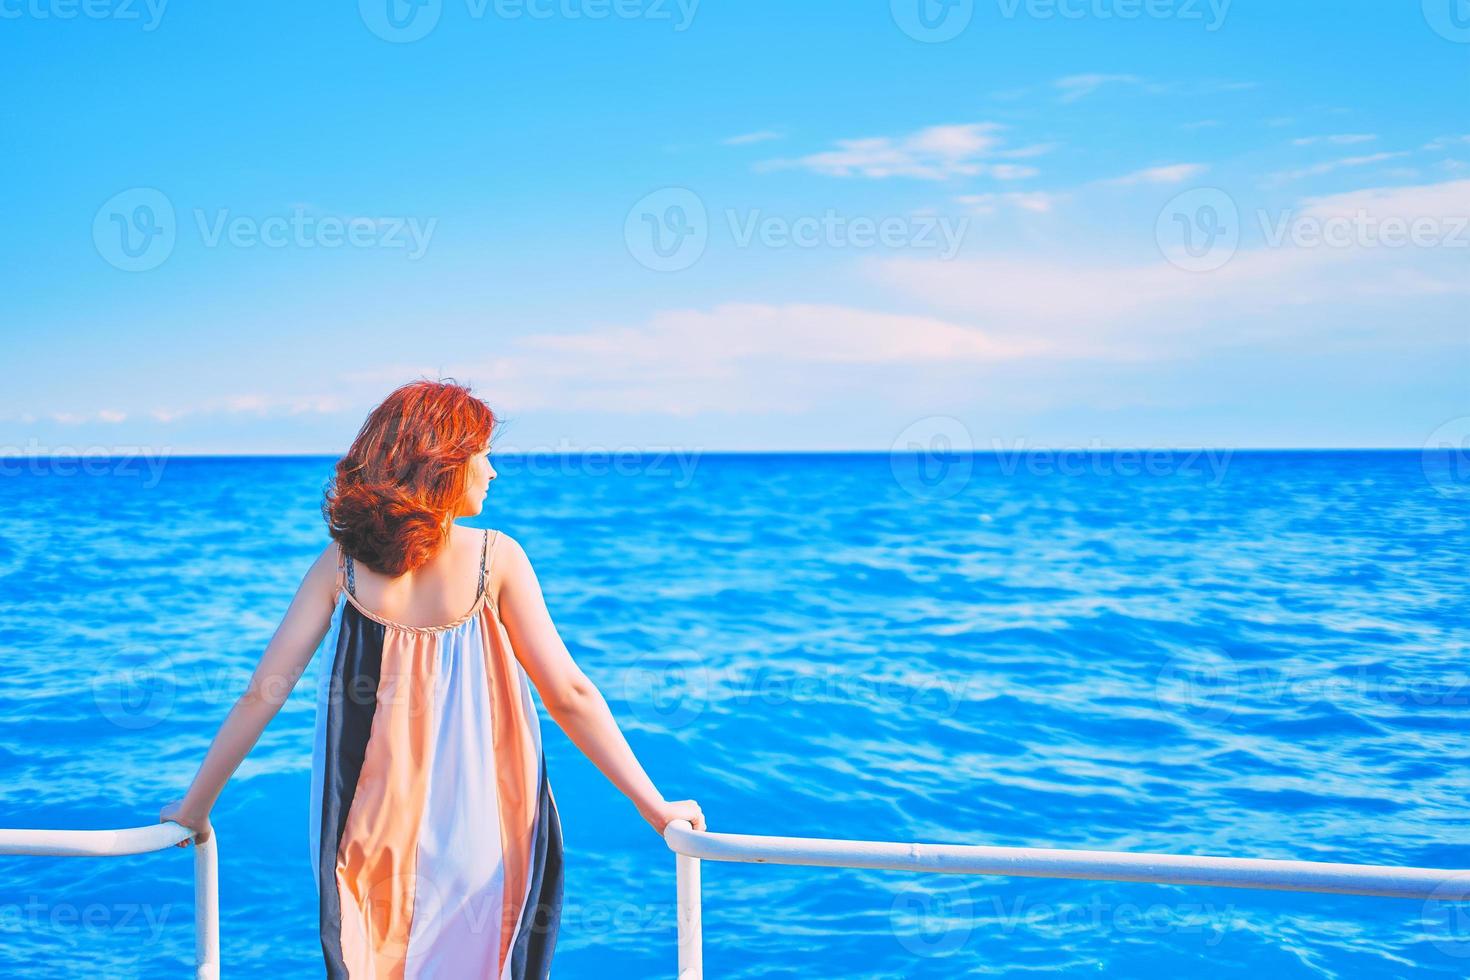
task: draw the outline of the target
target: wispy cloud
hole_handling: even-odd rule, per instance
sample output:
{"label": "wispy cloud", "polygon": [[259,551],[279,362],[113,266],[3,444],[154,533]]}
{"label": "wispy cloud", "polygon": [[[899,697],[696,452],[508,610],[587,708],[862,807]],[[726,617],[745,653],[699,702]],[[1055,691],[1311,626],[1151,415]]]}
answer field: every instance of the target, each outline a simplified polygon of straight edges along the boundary
{"label": "wispy cloud", "polygon": [[780,139],[785,135],[773,130],[761,130],[732,136],[722,140],[722,144],[731,146],[752,144]]}
{"label": "wispy cloud", "polygon": [[1103,182],[1111,185],[1174,184],[1181,183],[1206,172],[1209,168],[1206,164],[1192,163],[1180,163],[1143,169],[1117,178]]}
{"label": "wispy cloud", "polygon": [[[105,408],[100,410],[83,412],[71,412],[61,411],[49,413],[49,419],[58,424],[72,426],[96,422],[108,424],[116,424],[124,422],[128,417],[127,413],[116,409]],[[33,422],[37,416],[31,413],[26,413],[24,417],[26,421]]]}
{"label": "wispy cloud", "polygon": [[1014,159],[1030,159],[1044,155],[1056,149],[1060,144],[1052,142],[1025,145],[1010,149],[999,149],[994,156],[999,158]]}
{"label": "wispy cloud", "polygon": [[1036,168],[1031,166],[1012,164],[993,164],[988,169],[988,174],[1000,180],[1014,180],[1030,178],[1038,175],[1040,171]]}
{"label": "wispy cloud", "polygon": [[[997,170],[985,162],[988,157],[1000,155],[1002,125],[990,122],[932,126],[901,137],[871,137],[836,141],[835,148],[795,159],[767,161],[759,165],[760,169],[800,168],[824,175],[846,177],[856,176],[877,179],[900,177],[930,180],[942,180],[963,176],[976,176]],[[1012,168],[1005,171],[1009,178],[1034,175],[1034,171],[1023,174]]]}
{"label": "wispy cloud", "polygon": [[1003,208],[1010,208],[1033,213],[1049,213],[1064,199],[1063,195],[1045,192],[1005,192],[957,196],[954,200],[977,214],[984,215],[994,214]]}
{"label": "wispy cloud", "polygon": [[[1264,344],[1282,342],[1316,324],[1337,322],[1367,299],[1407,300],[1470,295],[1470,284],[1460,272],[1463,252],[1449,247],[1395,248],[1366,233],[1339,246],[1298,246],[1289,239],[1240,249],[1225,265],[1207,274],[1188,273],[1156,255],[1150,260],[1109,259],[1109,248],[1074,255],[995,253],[945,263],[898,257],[874,262],[878,277],[943,315],[982,325],[998,340],[1013,336],[1048,342],[1055,356],[1089,359],[1156,359],[1203,353],[1215,343],[1238,344],[1253,338]],[[1410,187],[1362,189],[1350,193],[1302,199],[1292,219],[1385,226],[1390,218],[1409,228],[1426,217],[1443,239],[1470,240],[1470,179]],[[1390,318],[1375,332],[1366,326],[1344,342],[1399,343],[1404,324]],[[1307,319],[1281,313],[1284,306],[1314,311]],[[1215,333],[1211,328],[1222,323],[1231,329]]]}
{"label": "wispy cloud", "polygon": [[[833,393],[863,386],[863,370],[922,373],[947,368],[1001,363],[1046,354],[1047,343],[1020,337],[997,338],[976,327],[931,316],[890,313],[838,305],[734,303],[706,309],[678,309],[661,312],[640,324],[598,326],[577,332],[521,338],[492,360],[452,366],[452,375],[495,390],[497,399],[511,410],[555,409],[684,416],[704,412],[796,413],[821,405]],[[383,372],[385,377],[409,377],[414,371],[399,366]]]}
{"label": "wispy cloud", "polygon": [[1446,136],[1437,138],[1424,145],[1423,149],[1429,151],[1437,151],[1470,146],[1470,135],[1462,135],[1460,136]]}
{"label": "wispy cloud", "polygon": [[314,414],[329,414],[346,410],[349,406],[341,397],[322,395],[271,395],[256,393],[242,393],[216,397],[185,405],[157,406],[147,412],[148,416],[157,422],[168,423],[199,415],[246,415],[258,417],[284,417]]}
{"label": "wispy cloud", "polygon": [[1296,146],[1309,146],[1323,143],[1335,145],[1352,145],[1375,141],[1379,138],[1376,134],[1338,134],[1334,135],[1302,137],[1293,140],[1292,144]]}
{"label": "wispy cloud", "polygon": [[1361,167],[1393,159],[1401,158],[1409,154],[1405,151],[1394,151],[1344,158],[1326,162],[1304,168],[1271,174],[1272,181],[1284,182],[1312,176],[1318,176],[1345,168]]}
{"label": "wispy cloud", "polygon": [[1059,101],[1066,103],[1074,102],[1094,93],[1106,85],[1126,84],[1131,85],[1141,84],[1142,80],[1137,76],[1129,74],[1100,74],[1095,73],[1067,76],[1058,79],[1052,84],[1059,93]]}
{"label": "wispy cloud", "polygon": [[1470,179],[1439,183],[1387,188],[1372,188],[1337,194],[1306,198],[1300,204],[1301,213],[1321,219],[1337,218],[1374,220],[1382,222],[1391,218],[1409,222],[1427,218],[1446,222],[1459,221],[1470,224]]}

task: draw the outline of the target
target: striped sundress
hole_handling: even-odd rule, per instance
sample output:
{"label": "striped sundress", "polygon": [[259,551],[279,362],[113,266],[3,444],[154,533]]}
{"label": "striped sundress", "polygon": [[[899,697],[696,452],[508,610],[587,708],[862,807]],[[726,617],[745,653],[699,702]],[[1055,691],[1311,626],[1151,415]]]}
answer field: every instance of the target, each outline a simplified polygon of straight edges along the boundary
{"label": "striped sundress", "polygon": [[310,812],[311,858],[319,897],[321,942],[329,979],[336,980],[518,979],[548,977],[563,904],[562,839],[558,812],[548,781],[537,710],[488,586],[494,547],[488,530],[482,548],[477,599],[469,614],[443,627],[414,627],[393,623],[364,608],[356,597],[352,558],[342,561],[332,625],[321,644]]}

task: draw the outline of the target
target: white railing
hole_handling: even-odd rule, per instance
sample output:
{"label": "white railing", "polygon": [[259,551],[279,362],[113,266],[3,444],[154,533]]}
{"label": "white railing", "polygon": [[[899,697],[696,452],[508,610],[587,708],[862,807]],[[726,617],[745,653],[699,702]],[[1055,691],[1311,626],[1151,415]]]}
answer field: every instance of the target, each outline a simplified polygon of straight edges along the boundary
{"label": "white railing", "polygon": [[[916,871],[920,872],[1162,883],[1453,901],[1470,900],[1470,871],[1163,854],[763,836],[695,831],[687,820],[675,820],[665,829],[664,840],[676,855],[679,980],[703,980],[700,875],[700,860]],[[119,856],[167,849],[192,836],[190,830],[172,822],[119,830],[0,830],[0,854],[67,856]],[[214,834],[206,843],[194,846],[196,948],[196,980],[218,980],[220,974],[217,853]]]}
{"label": "white railing", "polygon": [[703,980],[700,897],[700,860],[899,870],[942,873],[1162,883],[1458,901],[1470,899],[1470,871],[1162,854],[762,836],[695,831],[686,820],[675,820],[666,827],[663,838],[676,855],[678,949],[678,980]]}
{"label": "white railing", "polygon": [[[191,837],[193,832],[178,824],[171,822],[118,830],[18,830],[0,829],[0,854],[92,857],[129,855],[163,850]],[[205,843],[193,845],[194,855],[196,950],[195,959],[197,980],[218,980],[220,974],[217,854],[215,837],[213,833]]]}

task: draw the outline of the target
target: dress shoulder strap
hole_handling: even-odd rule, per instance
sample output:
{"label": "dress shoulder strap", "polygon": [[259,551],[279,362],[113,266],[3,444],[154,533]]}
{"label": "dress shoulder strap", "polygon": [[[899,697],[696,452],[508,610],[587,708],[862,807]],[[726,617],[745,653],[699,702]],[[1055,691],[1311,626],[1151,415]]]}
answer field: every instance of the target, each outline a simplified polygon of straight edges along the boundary
{"label": "dress shoulder strap", "polygon": [[344,552],[343,562],[345,571],[345,581],[347,592],[355,598],[355,566],[353,558]]}
{"label": "dress shoulder strap", "polygon": [[495,543],[498,543],[499,530],[492,532],[486,528],[482,542],[482,551],[479,574],[478,594],[484,594],[489,584],[489,571],[493,564],[493,552]]}

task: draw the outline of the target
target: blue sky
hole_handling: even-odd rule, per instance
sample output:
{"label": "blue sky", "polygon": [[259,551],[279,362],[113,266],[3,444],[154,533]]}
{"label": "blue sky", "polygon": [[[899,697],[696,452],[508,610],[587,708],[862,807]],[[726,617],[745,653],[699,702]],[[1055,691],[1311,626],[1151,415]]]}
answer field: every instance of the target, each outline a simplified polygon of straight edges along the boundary
{"label": "blue sky", "polygon": [[362,0],[360,4],[212,7],[104,0],[3,0],[0,49],[7,67],[0,133],[6,284],[0,314],[11,381],[0,394],[0,446],[11,453],[142,446],[173,452],[340,452],[373,402],[402,380],[444,373],[467,381],[506,418],[505,448],[887,449],[919,432],[946,431],[980,449],[1026,446],[1418,446],[1470,408],[1470,13],[1459,0],[1270,3],[1214,0],[924,0],[881,2],[780,3],[655,0]]}

